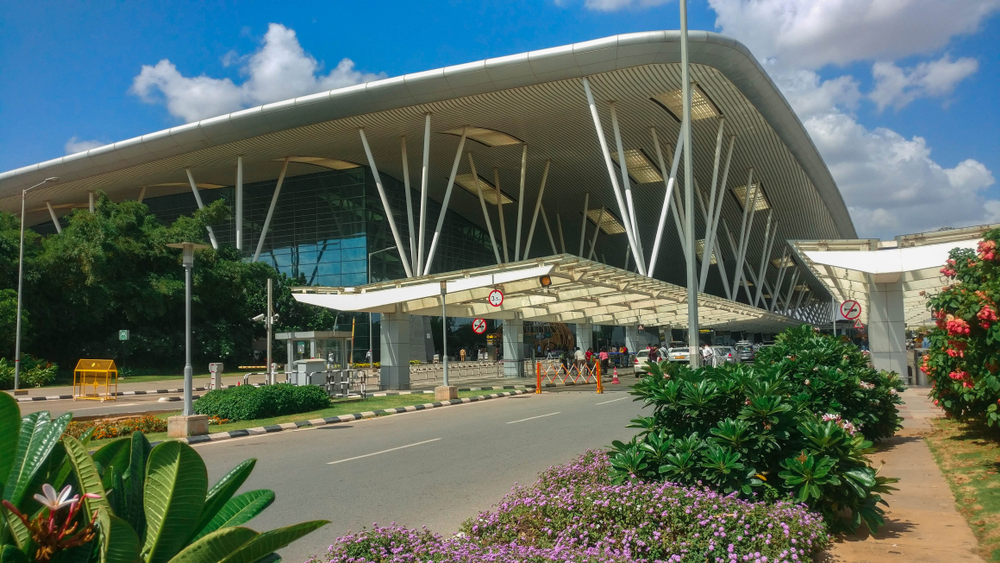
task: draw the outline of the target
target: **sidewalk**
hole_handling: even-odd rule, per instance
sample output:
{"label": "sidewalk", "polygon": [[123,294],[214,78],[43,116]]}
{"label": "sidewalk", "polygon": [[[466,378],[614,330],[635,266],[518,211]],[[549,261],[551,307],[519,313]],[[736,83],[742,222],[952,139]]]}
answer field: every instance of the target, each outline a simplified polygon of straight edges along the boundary
{"label": "sidewalk", "polygon": [[983,563],[983,559],[976,554],[977,541],[966,521],[957,510],[949,487],[922,437],[933,430],[928,420],[942,415],[926,396],[926,388],[908,388],[902,395],[905,404],[900,408],[904,426],[895,437],[883,443],[878,451],[871,456],[876,467],[883,462],[882,474],[901,478],[895,486],[900,489],[885,497],[889,504],[885,517],[886,524],[874,537],[866,531],[835,544],[818,560],[827,563],[852,563],[894,561],[910,563],[937,563],[960,562]]}

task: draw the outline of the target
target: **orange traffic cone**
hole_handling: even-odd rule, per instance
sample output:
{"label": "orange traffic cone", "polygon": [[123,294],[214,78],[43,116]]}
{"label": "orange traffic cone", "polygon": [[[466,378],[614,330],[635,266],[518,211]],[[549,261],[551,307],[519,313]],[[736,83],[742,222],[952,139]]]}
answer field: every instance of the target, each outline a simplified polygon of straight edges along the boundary
{"label": "orange traffic cone", "polygon": [[617,371],[617,366],[614,367],[613,375],[612,384],[620,384]]}

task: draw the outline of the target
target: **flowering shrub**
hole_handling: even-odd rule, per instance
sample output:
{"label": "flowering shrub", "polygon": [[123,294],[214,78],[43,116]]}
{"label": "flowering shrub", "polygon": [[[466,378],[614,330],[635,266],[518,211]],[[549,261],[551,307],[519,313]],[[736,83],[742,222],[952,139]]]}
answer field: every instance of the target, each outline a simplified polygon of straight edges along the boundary
{"label": "flowering shrub", "polygon": [[736,561],[807,561],[830,541],[820,517],[801,506],[782,501],[772,505],[719,494],[704,488],[630,480],[615,485],[612,481],[608,456],[605,452],[591,451],[572,463],[545,471],[533,486],[517,488],[499,502],[494,512],[485,512],[463,524],[461,534],[448,540],[424,530],[417,531],[391,525],[340,538],[327,555],[329,563],[426,561],[464,563],[491,561],[502,563],[596,562],[605,563]]}
{"label": "flowering shrub", "polygon": [[101,419],[89,421],[76,421],[70,422],[66,429],[65,434],[79,439],[93,427],[92,439],[104,439],[128,436],[137,431],[146,434],[157,432],[165,432],[167,428],[167,420],[149,415],[142,416],[113,419]]}
{"label": "flowering shrub", "polygon": [[863,455],[871,451],[872,440],[891,436],[898,427],[899,380],[892,374],[873,370],[855,346],[804,326],[779,334],[775,345],[759,352],[754,365],[729,364],[693,370],[686,366],[667,362],[646,364],[646,376],[633,386],[632,393],[654,408],[652,415],[634,419],[632,427],[641,428],[640,434],[628,443],[614,442],[611,463],[619,479],[664,480],[688,485],[705,484],[724,494],[775,499],[790,496],[820,512],[834,529],[856,529],[863,520],[873,531],[883,524],[880,494],[888,492],[894,479],[878,476]]}
{"label": "flowering shrub", "polygon": [[[50,384],[55,380],[57,373],[57,364],[45,360],[33,358],[27,354],[23,354],[19,376],[19,388],[43,387]],[[5,358],[0,358],[0,389],[12,389],[14,381],[14,362]]]}
{"label": "flowering shrub", "polygon": [[1000,296],[1000,254],[997,247],[1000,233],[1000,229],[987,232],[976,250],[955,248],[951,251],[949,260],[940,272],[950,280],[938,294],[928,297],[928,306],[937,325],[929,334],[931,346],[922,359],[921,369],[926,373],[932,385],[931,395],[935,404],[941,406],[947,414],[960,420],[983,423],[992,426],[1000,424],[1000,379],[996,376],[1000,368],[1000,325],[997,321],[998,300]]}

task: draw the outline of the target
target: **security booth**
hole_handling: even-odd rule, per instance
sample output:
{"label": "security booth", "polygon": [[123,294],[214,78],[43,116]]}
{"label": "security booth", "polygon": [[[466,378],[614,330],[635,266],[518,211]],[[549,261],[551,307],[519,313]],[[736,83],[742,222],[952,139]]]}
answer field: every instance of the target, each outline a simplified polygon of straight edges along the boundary
{"label": "security booth", "polygon": [[275,334],[275,340],[287,342],[286,352],[287,356],[286,372],[292,371],[297,360],[325,360],[330,368],[343,369],[349,367],[351,331],[302,331],[300,332],[288,332]]}
{"label": "security booth", "polygon": [[99,359],[79,359],[74,371],[73,399],[98,400],[102,401],[116,400],[117,394],[117,388],[118,370],[113,360]]}

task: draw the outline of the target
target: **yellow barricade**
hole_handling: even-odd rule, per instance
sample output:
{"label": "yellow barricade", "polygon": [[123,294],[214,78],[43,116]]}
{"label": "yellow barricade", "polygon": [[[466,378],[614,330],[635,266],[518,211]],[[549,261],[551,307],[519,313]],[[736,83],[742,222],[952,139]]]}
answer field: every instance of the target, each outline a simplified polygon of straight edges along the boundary
{"label": "yellow barricade", "polygon": [[80,359],[74,370],[74,376],[73,399],[98,400],[102,401],[116,400],[117,394],[117,388],[118,370],[113,360],[93,359]]}
{"label": "yellow barricade", "polygon": [[586,363],[564,366],[560,363],[550,362],[536,362],[536,393],[541,393],[541,388],[546,384],[556,384],[573,385],[597,383],[597,394],[603,393],[603,386],[600,360],[590,364]]}

